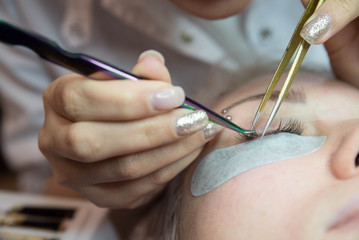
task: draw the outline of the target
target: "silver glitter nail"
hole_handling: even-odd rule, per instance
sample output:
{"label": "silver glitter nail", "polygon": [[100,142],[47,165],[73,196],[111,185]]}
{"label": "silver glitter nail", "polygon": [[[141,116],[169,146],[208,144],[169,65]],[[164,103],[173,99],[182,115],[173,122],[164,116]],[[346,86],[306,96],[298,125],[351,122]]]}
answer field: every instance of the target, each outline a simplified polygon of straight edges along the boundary
{"label": "silver glitter nail", "polygon": [[190,134],[195,132],[206,127],[209,122],[208,116],[207,116],[206,112],[202,110],[197,110],[199,111],[194,111],[186,114],[182,116],[177,120],[176,125],[177,132],[179,136],[182,136]]}
{"label": "silver glitter nail", "polygon": [[203,135],[205,138],[206,139],[210,138],[217,133],[217,129],[215,124],[211,122],[209,122],[206,127],[202,130],[203,134]]}
{"label": "silver glitter nail", "polygon": [[331,26],[331,20],[330,16],[324,14],[316,17],[307,24],[304,27],[301,32],[301,35],[308,43],[313,44],[317,43],[330,28]]}

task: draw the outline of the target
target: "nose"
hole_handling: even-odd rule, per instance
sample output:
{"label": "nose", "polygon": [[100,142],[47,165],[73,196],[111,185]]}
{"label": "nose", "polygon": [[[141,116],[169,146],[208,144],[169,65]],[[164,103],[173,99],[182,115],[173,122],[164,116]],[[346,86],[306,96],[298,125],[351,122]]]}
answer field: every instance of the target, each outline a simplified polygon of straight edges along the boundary
{"label": "nose", "polygon": [[340,128],[336,128],[335,132],[332,137],[336,143],[331,146],[335,146],[332,150],[330,161],[330,167],[332,172],[335,177],[342,180],[351,178],[359,176],[359,119],[347,121],[342,124]]}

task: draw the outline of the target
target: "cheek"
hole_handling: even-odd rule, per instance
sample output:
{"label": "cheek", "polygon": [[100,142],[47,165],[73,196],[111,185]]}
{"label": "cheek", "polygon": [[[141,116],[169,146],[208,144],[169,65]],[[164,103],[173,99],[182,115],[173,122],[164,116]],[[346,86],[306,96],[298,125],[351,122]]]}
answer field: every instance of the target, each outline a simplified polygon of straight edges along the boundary
{"label": "cheek", "polygon": [[[208,194],[207,198],[203,203],[200,208],[199,214],[202,215],[201,223],[202,227],[216,223],[216,233],[211,232],[212,236],[218,234],[218,237],[228,236],[226,239],[236,239],[239,237],[245,239],[268,239],[268,235],[271,239],[282,238],[293,236],[298,236],[298,239],[308,239],[317,233],[307,224],[311,218],[311,207],[315,201],[315,197],[318,193],[326,184],[326,180],[323,173],[323,164],[319,161],[313,161],[296,159],[257,168],[240,175]],[[257,230],[259,226],[261,231]]]}

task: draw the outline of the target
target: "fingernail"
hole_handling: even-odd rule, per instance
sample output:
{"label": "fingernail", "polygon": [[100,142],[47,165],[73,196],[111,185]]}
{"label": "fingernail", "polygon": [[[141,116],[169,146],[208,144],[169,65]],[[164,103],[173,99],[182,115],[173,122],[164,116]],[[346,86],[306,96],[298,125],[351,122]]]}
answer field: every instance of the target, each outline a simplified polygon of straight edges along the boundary
{"label": "fingernail", "polygon": [[198,131],[204,128],[208,125],[209,121],[208,117],[205,111],[201,110],[197,110],[199,111],[194,111],[181,116],[177,121],[176,124],[177,134],[180,136],[184,136]]}
{"label": "fingernail", "polygon": [[222,128],[218,125],[211,122],[210,121],[204,129],[202,129],[202,132],[205,139],[209,139],[210,138],[220,131]]}
{"label": "fingernail", "polygon": [[159,52],[155,50],[146,50],[148,51],[144,51],[142,54],[141,53],[138,59],[138,63],[139,62],[145,59],[145,58],[152,57],[156,58],[158,60],[164,64],[165,62],[164,56]]}
{"label": "fingernail", "polygon": [[317,43],[323,36],[326,32],[327,33],[331,26],[331,17],[325,14],[322,14],[317,16],[308,22],[303,28],[301,32],[301,35],[308,43],[313,44]]}
{"label": "fingernail", "polygon": [[159,110],[166,110],[178,107],[184,102],[185,96],[184,90],[180,87],[175,86],[177,87],[162,89],[155,93],[150,96],[150,101],[154,109]]}

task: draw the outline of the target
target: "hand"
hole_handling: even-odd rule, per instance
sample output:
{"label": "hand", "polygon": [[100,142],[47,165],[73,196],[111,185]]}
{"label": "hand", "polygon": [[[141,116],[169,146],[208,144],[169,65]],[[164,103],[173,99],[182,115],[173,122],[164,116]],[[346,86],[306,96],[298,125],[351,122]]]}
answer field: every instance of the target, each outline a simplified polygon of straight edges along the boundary
{"label": "hand", "polygon": [[[306,23],[301,34],[303,38],[312,44],[319,44],[324,43],[330,58],[331,64],[334,72],[337,76],[339,78],[355,85],[359,87],[359,4],[359,0],[326,0]],[[305,6],[310,0],[302,0]]]}
{"label": "hand", "polygon": [[[45,121],[39,136],[39,147],[51,164],[56,181],[63,185],[73,189],[94,203],[102,207],[119,208],[133,208],[147,203],[157,195],[170,180],[190,164],[199,153],[202,147],[213,135],[214,125],[209,123],[207,115],[203,112],[194,111],[183,109],[173,109],[181,105],[184,100],[184,93],[181,88],[172,86],[169,74],[164,64],[163,57],[154,51],[150,51],[142,54],[133,70],[134,73],[150,79],[157,79],[152,81],[146,80],[137,81],[127,80],[119,80],[97,81],[88,79],[76,74],[70,74],[59,78],[50,85],[44,94]],[[181,125],[180,119],[188,124]]]}

